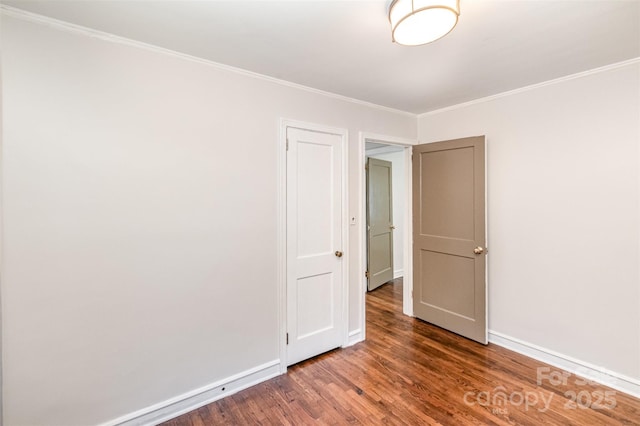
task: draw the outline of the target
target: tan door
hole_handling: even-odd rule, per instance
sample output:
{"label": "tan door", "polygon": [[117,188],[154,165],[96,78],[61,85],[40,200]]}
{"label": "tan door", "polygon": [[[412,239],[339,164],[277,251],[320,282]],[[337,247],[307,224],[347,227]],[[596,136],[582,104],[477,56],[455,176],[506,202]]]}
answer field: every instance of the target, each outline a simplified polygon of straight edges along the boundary
{"label": "tan door", "polygon": [[367,244],[368,254],[367,258],[368,284],[368,290],[372,290],[393,279],[393,239],[392,194],[392,163],[387,161],[372,158],[368,158],[367,165]]}
{"label": "tan door", "polygon": [[485,137],[481,136],[413,146],[413,176],[414,282],[413,286],[414,312],[416,317],[481,343],[487,344],[486,304],[485,191]]}

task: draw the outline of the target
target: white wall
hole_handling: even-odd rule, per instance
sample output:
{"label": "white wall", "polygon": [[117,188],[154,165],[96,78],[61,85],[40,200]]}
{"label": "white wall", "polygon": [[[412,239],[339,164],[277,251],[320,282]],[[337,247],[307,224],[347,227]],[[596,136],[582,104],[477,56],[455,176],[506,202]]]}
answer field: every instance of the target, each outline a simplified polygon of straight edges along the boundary
{"label": "white wall", "polygon": [[640,64],[631,65],[493,99],[419,117],[419,139],[424,142],[485,134],[488,140],[489,324],[491,330],[577,359],[635,379],[640,379],[640,213],[639,209],[640,195]]}
{"label": "white wall", "polygon": [[[2,291],[4,422],[8,425],[88,425],[107,421],[278,359],[278,341],[276,269],[277,153],[278,126],[280,117],[349,129],[350,193],[358,192],[358,131],[416,139],[416,116],[383,110],[219,69],[206,64],[6,16],[2,17],[3,135],[3,274]],[[350,303],[360,301],[357,244],[352,244],[350,254]],[[350,311],[350,331],[361,328],[359,307]],[[357,241],[359,227],[350,227],[351,241]],[[358,212],[357,197],[351,197],[350,211]]]}
{"label": "white wall", "polygon": [[393,214],[393,222],[396,228],[393,234],[394,239],[393,244],[394,279],[403,275],[404,255],[404,242],[403,238],[405,230],[404,219],[406,211],[406,180],[405,155],[404,150],[394,152],[378,154],[371,154],[370,157],[392,162],[392,188],[393,204],[392,208]]}

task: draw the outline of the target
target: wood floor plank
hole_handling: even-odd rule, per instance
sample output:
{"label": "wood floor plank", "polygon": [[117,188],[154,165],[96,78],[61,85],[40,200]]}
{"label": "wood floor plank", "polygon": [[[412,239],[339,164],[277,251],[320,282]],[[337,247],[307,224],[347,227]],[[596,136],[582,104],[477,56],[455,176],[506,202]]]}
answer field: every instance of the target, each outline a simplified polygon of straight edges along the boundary
{"label": "wood floor plank", "polygon": [[[484,346],[402,314],[402,279],[391,282],[367,294],[367,340],[348,348],[335,350],[290,367],[287,373],[167,422],[164,426],[215,425],[302,425],[313,424],[342,425],[346,424],[433,425],[532,425],[640,425],[640,400],[596,383],[584,383],[576,376],[492,344]],[[547,379],[538,383],[538,368],[548,368],[548,373],[566,374],[569,380],[556,386]]]}

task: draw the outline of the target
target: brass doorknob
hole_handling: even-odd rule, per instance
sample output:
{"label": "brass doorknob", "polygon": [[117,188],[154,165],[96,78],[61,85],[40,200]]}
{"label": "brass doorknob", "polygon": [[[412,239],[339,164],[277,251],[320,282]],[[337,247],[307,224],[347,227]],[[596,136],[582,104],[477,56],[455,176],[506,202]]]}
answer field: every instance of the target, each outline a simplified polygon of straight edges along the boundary
{"label": "brass doorknob", "polygon": [[390,229],[393,230],[397,228],[393,225],[390,225]]}
{"label": "brass doorknob", "polygon": [[473,250],[475,254],[482,254],[484,251],[485,250],[481,247],[479,246],[477,247]]}
{"label": "brass doorknob", "polygon": [[343,256],[343,252],[339,251],[336,251],[335,254],[335,256],[340,258],[341,257]]}

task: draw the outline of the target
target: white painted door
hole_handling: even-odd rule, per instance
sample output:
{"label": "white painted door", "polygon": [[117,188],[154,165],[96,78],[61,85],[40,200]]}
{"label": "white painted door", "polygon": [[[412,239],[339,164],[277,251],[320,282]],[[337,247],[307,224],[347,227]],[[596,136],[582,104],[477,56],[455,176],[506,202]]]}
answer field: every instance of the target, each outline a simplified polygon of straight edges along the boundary
{"label": "white painted door", "polygon": [[343,140],[341,135],[324,133],[289,127],[287,131],[287,339],[287,366],[341,346],[344,331],[342,270],[345,260],[342,254],[342,188],[343,184],[342,151]]}

